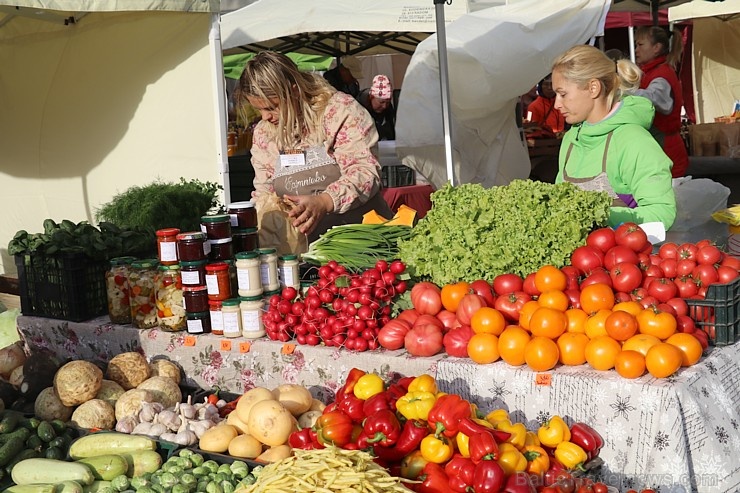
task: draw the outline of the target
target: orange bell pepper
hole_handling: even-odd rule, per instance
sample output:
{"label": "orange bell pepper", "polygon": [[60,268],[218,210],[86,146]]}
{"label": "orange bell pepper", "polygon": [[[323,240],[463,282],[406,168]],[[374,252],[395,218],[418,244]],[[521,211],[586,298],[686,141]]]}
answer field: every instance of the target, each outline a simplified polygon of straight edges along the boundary
{"label": "orange bell pepper", "polygon": [[570,429],[560,416],[555,415],[538,429],[537,434],[542,446],[543,445],[547,447],[554,448],[560,443],[565,441],[569,441],[571,436]]}
{"label": "orange bell pepper", "polygon": [[511,475],[517,472],[525,471],[527,467],[527,460],[523,454],[513,445],[509,443],[499,444],[499,458],[497,461],[507,476]]}
{"label": "orange bell pepper", "polygon": [[419,391],[428,392],[435,394],[439,391],[435,379],[431,375],[423,374],[418,376],[411,381],[407,390],[409,392],[415,392]]}
{"label": "orange bell pepper", "polygon": [[485,417],[486,421],[494,425],[499,421],[510,420],[509,412],[504,409],[497,409],[488,413]]}
{"label": "orange bell pepper", "polygon": [[524,447],[527,431],[526,426],[522,423],[516,423],[512,424],[509,420],[504,420],[502,421],[498,421],[494,426],[495,429],[509,433],[511,436],[505,441],[510,443],[518,449],[522,449]]}
{"label": "orange bell pepper", "polygon": [[444,463],[451,459],[454,453],[454,445],[448,438],[442,435],[438,435],[430,434],[421,440],[420,448],[422,456],[425,460],[438,464]]}
{"label": "orange bell pepper", "polygon": [[550,463],[549,457],[546,451],[541,447],[533,445],[528,445],[524,447],[523,454],[527,461],[526,472],[540,477],[549,469]]}

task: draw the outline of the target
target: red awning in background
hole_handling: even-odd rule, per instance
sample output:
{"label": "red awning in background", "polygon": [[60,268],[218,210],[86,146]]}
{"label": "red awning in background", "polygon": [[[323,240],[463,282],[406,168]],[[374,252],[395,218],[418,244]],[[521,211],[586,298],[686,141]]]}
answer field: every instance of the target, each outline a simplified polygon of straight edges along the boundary
{"label": "red awning in background", "polygon": [[[652,14],[649,12],[616,12],[610,11],[607,15],[605,26],[605,29],[620,28],[634,26],[653,25]],[[658,10],[658,19],[659,25],[668,25],[668,10]]]}

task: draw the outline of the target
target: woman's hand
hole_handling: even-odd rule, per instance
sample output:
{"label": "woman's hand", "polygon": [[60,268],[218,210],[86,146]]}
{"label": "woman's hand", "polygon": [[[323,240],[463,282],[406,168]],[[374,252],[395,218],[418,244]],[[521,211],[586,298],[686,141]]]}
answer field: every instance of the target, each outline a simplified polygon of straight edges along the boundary
{"label": "woman's hand", "polygon": [[302,234],[307,234],[311,233],[322,219],[329,213],[333,212],[334,208],[333,201],[329,195],[325,193],[315,195],[285,195],[284,198],[293,202],[295,205],[288,214],[293,220],[293,226],[297,228]]}

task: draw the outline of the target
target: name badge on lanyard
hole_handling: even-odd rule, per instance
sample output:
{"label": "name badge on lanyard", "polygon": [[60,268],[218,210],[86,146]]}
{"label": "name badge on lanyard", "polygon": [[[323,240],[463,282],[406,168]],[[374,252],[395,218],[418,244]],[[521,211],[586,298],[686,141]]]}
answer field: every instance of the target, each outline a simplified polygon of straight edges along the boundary
{"label": "name badge on lanyard", "polygon": [[283,151],[280,155],[280,162],[281,166],[285,167],[296,166],[306,166],[306,158],[304,150],[296,149],[298,150],[289,150]]}

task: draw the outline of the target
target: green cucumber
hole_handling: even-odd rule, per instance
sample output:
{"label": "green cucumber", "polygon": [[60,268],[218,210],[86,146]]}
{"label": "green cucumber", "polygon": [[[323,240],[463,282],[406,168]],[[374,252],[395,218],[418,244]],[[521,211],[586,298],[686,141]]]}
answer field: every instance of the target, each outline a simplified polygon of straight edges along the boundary
{"label": "green cucumber", "polygon": [[120,475],[126,475],[128,468],[128,463],[126,459],[119,455],[104,455],[100,456],[79,459],[76,462],[89,466],[96,480],[104,480],[109,481]]}
{"label": "green cucumber", "polygon": [[51,424],[47,421],[42,421],[39,425],[36,431],[38,436],[42,441],[47,443],[51,441],[57,437],[56,432]]}
{"label": "green cucumber", "polygon": [[6,411],[3,415],[2,419],[0,419],[0,433],[4,434],[14,431],[17,426],[20,422],[22,417],[19,413]]}
{"label": "green cucumber", "polygon": [[37,484],[44,484],[48,483],[57,484],[67,481],[75,481],[83,485],[89,485],[95,480],[92,472],[88,466],[84,464],[44,458],[33,458],[24,460],[15,465],[12,471],[11,477],[15,483],[20,485]]}
{"label": "green cucumber", "polygon": [[25,441],[18,437],[14,437],[9,440],[4,444],[0,448],[0,466],[4,466],[10,462],[15,456],[25,449]]}
{"label": "green cucumber", "polygon": [[52,459],[61,460],[65,459],[66,454],[61,448],[57,447],[48,447],[43,453],[43,457],[48,459]]}
{"label": "green cucumber", "polygon": [[25,443],[27,448],[32,449],[37,451],[41,451],[44,447],[44,443],[39,436],[34,434],[27,439]]}
{"label": "green cucumber", "polygon": [[57,434],[57,435],[61,435],[65,433],[68,429],[66,424],[62,420],[58,419],[53,419],[55,420],[50,421],[51,426],[52,426]]}
{"label": "green cucumber", "polygon": [[0,444],[3,444],[10,440],[14,438],[19,438],[25,442],[31,435],[32,432],[25,428],[21,427],[10,433],[0,435]]}
{"label": "green cucumber", "polygon": [[20,423],[23,427],[33,431],[36,430],[41,421],[41,420],[35,417],[31,417],[29,418],[24,418]]}

